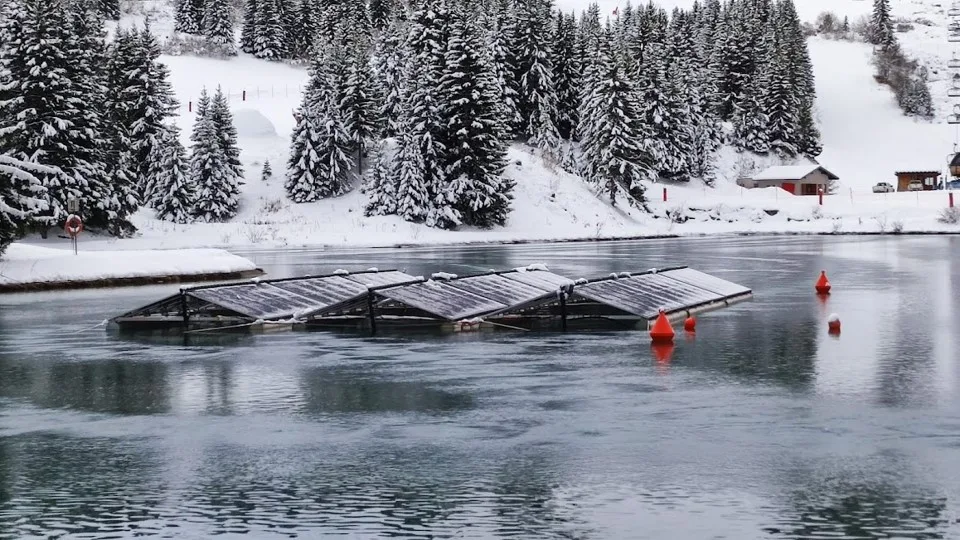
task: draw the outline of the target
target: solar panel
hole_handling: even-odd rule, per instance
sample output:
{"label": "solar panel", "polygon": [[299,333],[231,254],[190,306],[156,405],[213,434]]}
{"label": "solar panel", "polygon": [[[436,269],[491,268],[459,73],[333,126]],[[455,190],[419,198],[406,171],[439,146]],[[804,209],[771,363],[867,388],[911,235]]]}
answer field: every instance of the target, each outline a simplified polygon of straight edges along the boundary
{"label": "solar panel", "polygon": [[318,278],[272,283],[271,285],[281,289],[309,299],[313,305],[320,309],[338,304],[365,294],[368,290],[365,286],[339,276]]}
{"label": "solar panel", "polygon": [[252,283],[218,288],[208,288],[189,291],[189,295],[204,301],[212,303],[248,317],[267,320],[287,318],[298,312],[311,309],[317,305],[315,301],[268,284],[256,284]]}
{"label": "solar panel", "polygon": [[384,272],[351,274],[342,276],[344,278],[368,287],[378,287],[391,285],[413,281],[415,277],[399,271],[382,271]]}
{"label": "solar panel", "polygon": [[437,281],[430,281],[420,284],[416,284],[383,290],[377,293],[387,298],[450,320],[457,320],[473,317],[505,308],[506,305],[496,301],[453,286],[453,282]]}
{"label": "solar panel", "polygon": [[573,283],[570,279],[551,272],[537,270],[539,271],[510,272],[512,273],[502,274],[505,278],[527,284],[545,291],[556,291],[568,284]]}
{"label": "solar panel", "polygon": [[752,291],[748,288],[737,284],[690,268],[685,268],[681,269],[668,271],[659,274],[664,275],[676,280],[708,290],[724,297],[747,294]]}
{"label": "solar panel", "polygon": [[521,281],[509,279],[512,274],[502,275],[495,274],[470,277],[449,282],[450,286],[487,298],[508,306],[520,304],[539,298],[557,289],[555,288],[543,288],[529,285]]}
{"label": "solar panel", "polygon": [[680,281],[674,280],[663,274],[645,274],[623,278],[600,281],[576,286],[574,293],[588,299],[607,304],[632,314],[650,319],[657,315],[660,309],[671,312],[722,299],[721,295]]}

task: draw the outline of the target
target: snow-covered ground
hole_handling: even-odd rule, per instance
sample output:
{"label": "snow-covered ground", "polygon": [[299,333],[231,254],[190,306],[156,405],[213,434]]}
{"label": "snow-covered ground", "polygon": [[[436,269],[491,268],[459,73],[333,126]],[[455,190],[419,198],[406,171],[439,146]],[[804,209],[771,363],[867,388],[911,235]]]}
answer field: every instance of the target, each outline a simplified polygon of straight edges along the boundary
{"label": "snow-covered ground", "polygon": [[[336,199],[298,205],[287,200],[282,185],[293,115],[308,74],[301,68],[258,60],[245,55],[226,60],[164,55],[181,108],[178,120],[186,143],[195,118],[190,103],[195,105],[201,89],[220,86],[228,93],[238,129],[246,180],[239,216],[227,224],[178,225],[153,219],[149,211],[141,211],[133,220],[142,233],[137,238],[121,240],[85,238],[87,249],[133,249],[250,246],[363,246],[548,240],[739,233],[838,232],[926,231],[960,232],[960,227],[936,222],[948,199],[946,192],[873,194],[869,188],[879,181],[895,182],[894,171],[906,169],[944,170],[955,139],[955,131],[942,120],[948,112],[945,64],[952,52],[946,41],[944,9],[936,0],[892,0],[895,16],[913,20],[931,20],[935,26],[917,25],[914,31],[898,34],[907,52],[931,67],[934,97],[938,102],[938,119],[931,123],[902,117],[889,89],[874,82],[869,45],[813,38],[809,42],[817,83],[817,113],[825,145],[820,164],[841,177],[839,190],[819,207],[816,197],[796,197],[777,189],[743,190],[734,183],[744,167],[737,155],[728,149],[721,155],[717,188],[707,188],[699,183],[668,187],[668,202],[662,202],[660,185],[650,188],[652,216],[625,206],[613,207],[579,178],[556,169],[518,145],[510,150],[507,174],[517,182],[513,210],[505,227],[489,230],[440,231],[405,222],[395,217],[363,217],[364,196],[357,191]],[[868,0],[796,0],[801,17],[809,21],[827,9],[854,21],[871,10]],[[172,25],[164,0],[149,0],[141,6],[160,8],[151,16],[153,32],[166,37]],[[263,183],[259,175],[265,158],[273,165],[274,179]],[[584,9],[586,0],[557,0],[561,9]],[[661,0],[660,5],[689,7],[693,0]],[[142,19],[143,9],[124,17],[125,25]],[[683,224],[666,218],[667,212],[685,216]],[[627,3],[601,0],[603,10]]]}
{"label": "snow-covered ground", "polygon": [[256,271],[255,263],[222,250],[204,249],[160,251],[80,251],[75,255],[72,249],[58,249],[19,244],[13,244],[0,262],[0,287],[61,283],[91,282],[113,280],[128,280],[133,278],[178,277],[185,278],[215,274],[225,275]]}

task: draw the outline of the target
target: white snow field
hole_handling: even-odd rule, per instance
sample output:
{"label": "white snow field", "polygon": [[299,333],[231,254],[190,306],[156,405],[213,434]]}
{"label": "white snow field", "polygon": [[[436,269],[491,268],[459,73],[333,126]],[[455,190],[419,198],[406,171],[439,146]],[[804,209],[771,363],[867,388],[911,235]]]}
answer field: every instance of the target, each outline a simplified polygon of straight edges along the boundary
{"label": "white snow field", "polygon": [[249,260],[218,249],[202,249],[159,251],[87,251],[83,249],[75,256],[73,249],[57,249],[17,243],[9,247],[0,264],[0,288],[57,283],[64,284],[113,280],[127,280],[133,278],[175,277],[186,279],[202,275],[218,274],[223,275],[257,271],[256,265]]}
{"label": "white snow field", "polygon": [[[133,217],[141,235],[131,239],[84,238],[87,249],[163,249],[192,247],[285,246],[367,247],[418,244],[558,240],[743,233],[848,232],[960,232],[960,226],[939,223],[936,218],[947,205],[946,192],[872,194],[870,187],[880,181],[894,182],[894,171],[906,169],[944,170],[957,134],[943,122],[948,108],[944,67],[952,52],[946,41],[944,8],[934,0],[893,0],[894,15],[914,21],[932,20],[933,26],[918,24],[912,32],[898,34],[907,52],[930,67],[934,98],[938,104],[938,118],[931,123],[902,116],[890,90],[874,82],[869,45],[813,38],[809,42],[817,83],[817,113],[825,149],[818,162],[841,178],[839,189],[819,207],[816,197],[797,197],[778,189],[743,190],[734,183],[747,170],[737,154],[726,148],[720,157],[717,186],[709,189],[698,181],[686,186],[668,186],[668,202],[661,201],[663,185],[652,185],[648,193],[653,216],[622,204],[614,208],[581,178],[556,169],[520,145],[509,149],[507,175],[518,183],[508,225],[492,230],[440,231],[391,217],[363,217],[366,197],[357,190],[339,198],[306,204],[293,204],[286,198],[283,183],[290,134],[307,74],[303,68],[259,60],[243,54],[228,60],[164,55],[181,106],[178,121],[186,145],[194,122],[193,106],[204,86],[212,91],[219,85],[228,93],[240,136],[241,157],[246,173],[239,215],[229,223],[180,225],[156,220],[148,209]],[[811,20],[827,8],[854,21],[871,10],[868,0],[795,0],[802,19]],[[170,7],[162,0],[149,0],[141,5],[158,10],[150,15],[153,31],[163,38],[171,32]],[[557,0],[561,9],[584,9],[586,0]],[[265,183],[260,179],[262,164],[268,158],[275,176]],[[689,7],[693,0],[660,0],[660,5]],[[123,25],[142,21],[145,9],[124,17]],[[601,0],[602,9],[611,12],[618,2]],[[754,167],[778,163],[769,160]],[[667,220],[667,213],[682,217]]]}

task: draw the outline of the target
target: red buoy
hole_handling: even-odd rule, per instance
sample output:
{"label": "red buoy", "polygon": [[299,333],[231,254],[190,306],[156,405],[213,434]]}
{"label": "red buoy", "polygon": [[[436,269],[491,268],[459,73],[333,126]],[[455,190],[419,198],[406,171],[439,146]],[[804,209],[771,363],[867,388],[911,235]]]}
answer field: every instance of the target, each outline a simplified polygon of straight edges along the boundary
{"label": "red buoy", "polygon": [[824,271],[822,271],[820,276],[815,285],[815,289],[818,294],[824,295],[829,294],[832,287]]}
{"label": "red buoy", "polygon": [[675,335],[675,333],[670,323],[663,310],[660,310],[658,317],[650,331],[650,335],[653,343],[673,343]]}
{"label": "red buoy", "polygon": [[696,332],[696,320],[692,315],[685,320],[684,325],[684,330],[688,332]]}

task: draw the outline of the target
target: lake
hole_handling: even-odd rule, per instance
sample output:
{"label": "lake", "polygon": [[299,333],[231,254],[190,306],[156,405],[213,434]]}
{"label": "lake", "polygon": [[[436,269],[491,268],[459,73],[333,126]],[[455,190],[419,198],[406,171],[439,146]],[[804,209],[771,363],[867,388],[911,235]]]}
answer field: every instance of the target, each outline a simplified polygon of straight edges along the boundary
{"label": "lake", "polygon": [[[673,538],[960,538],[960,283],[960,237],[739,237],[632,242],[332,251],[243,251],[275,277],[373,267],[403,269],[414,275],[442,271],[464,274],[544,262],[555,272],[575,278],[683,264],[753,288],[755,300],[700,317],[696,337],[681,336],[669,359],[654,353],[644,332],[430,334],[369,336],[347,333],[211,334],[189,340],[118,336],[95,324],[176,290],[172,286],[0,296],[0,538],[208,538]],[[835,292],[824,302],[815,297],[812,286],[822,268],[829,273]],[[841,337],[828,336],[825,320],[833,312],[844,322]]]}

